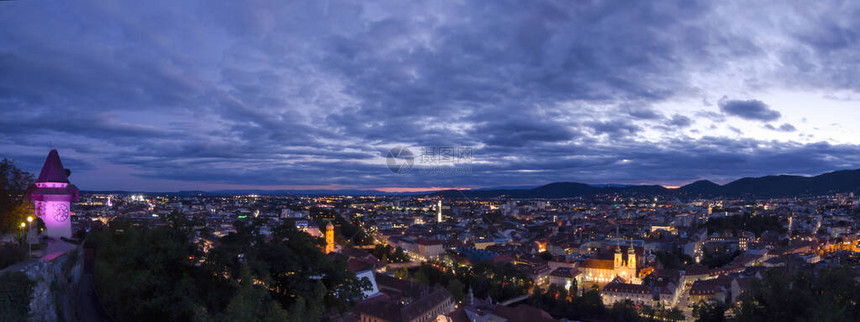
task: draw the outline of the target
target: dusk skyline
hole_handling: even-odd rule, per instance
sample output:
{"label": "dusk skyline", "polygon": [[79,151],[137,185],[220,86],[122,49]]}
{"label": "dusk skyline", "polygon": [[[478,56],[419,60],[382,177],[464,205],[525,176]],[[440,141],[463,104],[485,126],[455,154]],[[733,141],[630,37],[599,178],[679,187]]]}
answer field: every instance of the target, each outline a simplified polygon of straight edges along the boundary
{"label": "dusk skyline", "polygon": [[[753,6],[744,2],[527,2],[523,3],[439,2],[307,2],[255,1],[248,4],[152,1],[120,4],[102,1],[0,2],[0,156],[13,159],[23,169],[37,174],[49,150],[57,148],[73,182],[83,190],[161,191],[235,189],[427,189],[529,186],[559,182],[683,185],[702,178],[722,183],[743,177],[776,174],[814,175],[835,170],[860,168],[860,133],[851,130],[859,123],[860,4],[844,1],[766,3]],[[397,147],[406,147],[418,156],[421,147],[469,147],[468,172],[428,174],[417,171],[395,175],[387,166],[386,153]]]}

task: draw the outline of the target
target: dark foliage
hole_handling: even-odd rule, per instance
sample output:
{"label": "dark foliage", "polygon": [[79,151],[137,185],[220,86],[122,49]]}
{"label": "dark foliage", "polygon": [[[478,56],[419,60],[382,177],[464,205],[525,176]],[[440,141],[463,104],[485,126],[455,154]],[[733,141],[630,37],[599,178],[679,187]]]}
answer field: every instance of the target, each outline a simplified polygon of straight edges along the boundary
{"label": "dark foliage", "polygon": [[33,175],[25,171],[18,169],[11,160],[5,158],[0,161],[0,233],[7,233],[19,230],[19,224],[24,221],[27,215],[32,213],[31,203],[27,199],[27,189],[33,184],[34,180]]}
{"label": "dark foliage", "polygon": [[31,281],[24,272],[7,272],[0,275],[0,321],[25,321],[29,315],[29,304],[35,282]]}
{"label": "dark foliage", "polygon": [[721,322],[726,321],[726,312],[729,307],[725,304],[717,302],[712,303],[703,303],[693,308],[693,316],[697,321],[702,322]]}
{"label": "dark foliage", "polygon": [[714,252],[704,249],[702,259],[700,264],[707,266],[710,268],[714,268],[723,266],[732,262],[735,258],[741,254],[740,250],[728,253],[720,253]]}
{"label": "dark foliage", "polygon": [[10,244],[8,245],[0,246],[0,269],[10,266],[14,264],[27,258],[27,249],[19,245],[15,244]]}
{"label": "dark foliage", "polygon": [[328,222],[332,222],[335,228],[335,239],[339,244],[364,245],[372,245],[374,242],[373,237],[362,228],[360,221],[355,221],[351,222],[346,220],[341,216],[329,209],[321,208],[314,208],[309,211],[311,217],[321,230],[326,226]]}
{"label": "dark foliage", "polygon": [[389,263],[402,263],[411,261],[409,257],[402,248],[398,247],[395,248],[389,245],[385,245],[377,244],[370,252],[385,265]]}
{"label": "dark foliage", "polygon": [[860,287],[849,268],[834,268],[821,271],[816,274],[811,272],[787,272],[783,270],[770,271],[765,276],[763,280],[754,282],[750,290],[743,294],[740,299],[740,304],[737,309],[736,318],[741,321],[860,321]]}
{"label": "dark foliage", "polygon": [[115,319],[125,321],[147,320],[176,321],[201,320],[229,321],[320,320],[326,312],[344,311],[360,293],[360,284],[346,268],[345,263],[329,261],[319,248],[320,240],[298,231],[291,225],[277,226],[270,241],[259,234],[259,223],[236,222],[236,232],[221,239],[219,246],[203,254],[200,244],[193,241],[198,232],[193,228],[202,224],[177,213],[166,216],[167,226],[149,227],[116,219],[107,230],[90,232],[89,242],[96,245],[96,281],[102,302]]}
{"label": "dark foliage", "polygon": [[510,264],[501,264],[495,265],[484,262],[471,267],[459,266],[452,268],[433,263],[420,266],[413,274],[413,278],[418,282],[430,285],[450,285],[452,279],[457,279],[461,284],[471,286],[475,296],[479,298],[491,297],[495,301],[502,301],[525,294],[531,289],[534,283],[527,275]]}
{"label": "dark foliage", "polygon": [[606,309],[603,304],[600,294],[595,290],[586,291],[582,296],[570,293],[564,288],[560,286],[552,284],[544,291],[536,289],[533,296],[529,298],[528,303],[546,311],[555,317],[576,320],[597,320],[606,318]]}
{"label": "dark foliage", "polygon": [[657,251],[653,253],[656,256],[656,260],[662,264],[665,269],[677,270],[681,270],[687,265],[693,262],[693,258],[685,254],[678,248],[670,252]]}

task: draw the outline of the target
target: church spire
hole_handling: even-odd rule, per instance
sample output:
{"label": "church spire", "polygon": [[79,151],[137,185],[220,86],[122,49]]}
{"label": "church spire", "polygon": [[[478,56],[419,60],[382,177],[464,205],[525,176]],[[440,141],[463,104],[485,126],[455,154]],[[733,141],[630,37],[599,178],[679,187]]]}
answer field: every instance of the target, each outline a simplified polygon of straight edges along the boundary
{"label": "church spire", "polygon": [[474,305],[474,295],[473,290],[470,284],[468,292],[468,304],[471,305],[469,306]]}
{"label": "church spire", "polygon": [[628,268],[636,269],[636,260],[635,251],[633,245],[633,240],[631,237],[630,242],[630,246],[628,249],[628,257],[627,264]]}

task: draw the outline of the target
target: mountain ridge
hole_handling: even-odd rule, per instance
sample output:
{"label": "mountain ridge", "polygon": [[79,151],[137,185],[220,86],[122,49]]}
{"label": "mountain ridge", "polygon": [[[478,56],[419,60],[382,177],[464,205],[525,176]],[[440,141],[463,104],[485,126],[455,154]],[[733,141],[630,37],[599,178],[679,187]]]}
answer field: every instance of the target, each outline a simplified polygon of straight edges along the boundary
{"label": "mountain ridge", "polygon": [[620,194],[654,196],[659,195],[681,197],[757,197],[761,198],[822,195],[833,193],[860,193],[860,169],[853,170],[839,170],[812,176],[786,175],[771,175],[759,177],[746,177],[721,185],[708,180],[699,180],[675,189],[671,189],[658,185],[592,185],[574,182],[556,182],[544,185],[533,189],[466,191],[453,192],[449,190],[441,191],[435,194],[446,198],[469,197],[485,198],[494,197],[532,198],[567,198],[593,196],[603,194]]}
{"label": "mountain ridge", "polygon": [[443,190],[431,192],[407,192],[391,193],[373,189],[335,190],[271,190],[259,189],[203,191],[199,190],[168,192],[138,192],[118,190],[92,190],[83,192],[94,193],[126,194],[141,193],[163,195],[169,194],[184,195],[224,195],[247,194],[274,195],[375,195],[402,196],[429,195],[452,199],[465,198],[492,198],[499,197],[522,198],[543,198],[550,199],[592,196],[604,194],[613,194],[651,196],[664,196],[694,198],[699,197],[757,197],[762,198],[819,195],[834,193],[860,193],[860,169],[831,171],[814,176],[784,175],[772,175],[757,177],[744,177],[722,185],[704,179],[673,189],[658,185],[592,184],[573,182],[555,182],[531,188],[486,188],[471,190]]}

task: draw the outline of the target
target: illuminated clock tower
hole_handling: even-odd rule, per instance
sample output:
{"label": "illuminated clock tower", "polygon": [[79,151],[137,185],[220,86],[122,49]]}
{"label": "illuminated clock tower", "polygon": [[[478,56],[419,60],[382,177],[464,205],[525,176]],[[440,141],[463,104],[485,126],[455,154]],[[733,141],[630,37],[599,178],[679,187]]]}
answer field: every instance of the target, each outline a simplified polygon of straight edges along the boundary
{"label": "illuminated clock tower", "polygon": [[78,200],[79,189],[68,181],[70,171],[63,166],[56,149],[51,150],[35,183],[36,188],[32,191],[30,198],[35,203],[35,214],[42,219],[46,227],[46,234],[51,237],[56,238],[64,237],[71,238],[70,203]]}

